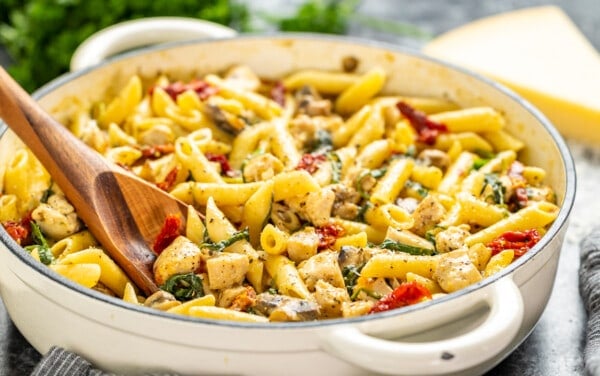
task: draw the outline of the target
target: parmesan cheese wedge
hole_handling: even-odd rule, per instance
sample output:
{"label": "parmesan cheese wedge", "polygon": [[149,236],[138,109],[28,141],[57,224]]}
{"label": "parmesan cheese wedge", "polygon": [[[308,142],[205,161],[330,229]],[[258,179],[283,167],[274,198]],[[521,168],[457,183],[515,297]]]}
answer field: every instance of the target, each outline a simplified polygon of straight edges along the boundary
{"label": "parmesan cheese wedge", "polygon": [[600,55],[570,19],[560,8],[552,5],[518,10],[481,19],[450,31],[434,39],[423,48],[425,53],[483,74],[504,84],[528,100],[545,114],[564,136],[588,143],[600,144]]}

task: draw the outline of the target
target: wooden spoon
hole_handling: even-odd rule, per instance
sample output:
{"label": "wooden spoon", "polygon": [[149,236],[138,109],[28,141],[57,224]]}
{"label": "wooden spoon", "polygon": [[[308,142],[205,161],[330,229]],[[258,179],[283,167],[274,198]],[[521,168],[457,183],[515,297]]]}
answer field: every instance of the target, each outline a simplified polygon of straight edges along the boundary
{"label": "wooden spoon", "polygon": [[156,256],[151,247],[162,227],[167,215],[179,215],[183,226],[187,215],[187,206],[156,187],[104,159],[101,155],[85,144],[43,110],[7,72],[0,67],[0,116],[38,158],[75,208],[79,216],[107,252],[142,291],[148,295],[158,290],[153,278],[152,267]]}

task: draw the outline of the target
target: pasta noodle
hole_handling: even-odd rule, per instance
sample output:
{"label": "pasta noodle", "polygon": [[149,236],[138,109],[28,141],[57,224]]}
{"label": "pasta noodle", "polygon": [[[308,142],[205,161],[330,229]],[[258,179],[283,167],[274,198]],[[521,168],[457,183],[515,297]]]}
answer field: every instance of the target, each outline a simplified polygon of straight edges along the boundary
{"label": "pasta noodle", "polygon": [[143,297],[118,265],[105,253],[29,150],[20,148],[1,170],[0,221],[8,233],[36,259],[68,279],[134,304],[201,319],[263,323],[271,321],[302,321],[369,314],[381,309],[381,298],[392,299],[408,284],[422,287],[421,302],[433,294],[452,293],[502,270],[533,247],[559,214],[552,188],[545,184],[546,171],[518,160],[525,143],[506,130],[503,112],[488,106],[462,108],[449,100],[382,92],[391,73],[379,66],[355,73],[308,70],[297,71],[276,80],[262,80],[249,67],[237,66],[223,72],[215,72],[184,83],[161,75],[148,87],[135,75],[111,97],[74,112],[65,126],[113,163],[127,169],[189,205],[185,225],[177,227],[178,218],[165,218],[165,228],[176,232],[165,249],[158,249],[153,272],[161,291]]}

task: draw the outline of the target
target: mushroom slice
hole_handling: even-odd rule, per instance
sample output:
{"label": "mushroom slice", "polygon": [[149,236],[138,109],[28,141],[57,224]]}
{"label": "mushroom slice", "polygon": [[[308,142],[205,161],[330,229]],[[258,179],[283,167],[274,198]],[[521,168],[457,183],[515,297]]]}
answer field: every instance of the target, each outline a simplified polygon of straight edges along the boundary
{"label": "mushroom slice", "polygon": [[270,321],[309,321],[318,319],[319,315],[319,307],[317,303],[303,299],[295,298],[283,295],[266,293],[262,293],[256,296],[256,304],[254,308],[256,311],[268,317]]}

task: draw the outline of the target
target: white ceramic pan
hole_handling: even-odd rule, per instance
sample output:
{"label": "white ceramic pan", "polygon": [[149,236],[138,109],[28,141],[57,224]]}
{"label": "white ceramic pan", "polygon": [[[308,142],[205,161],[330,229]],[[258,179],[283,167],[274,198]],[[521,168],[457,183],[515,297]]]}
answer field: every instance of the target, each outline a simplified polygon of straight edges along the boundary
{"label": "white ceramic pan", "polygon": [[[184,374],[345,375],[378,373],[409,375],[444,374],[480,374],[493,367],[525,339],[535,325],[545,307],[553,286],[562,242],[575,193],[575,170],[567,148],[558,133],[539,112],[514,94],[496,84],[465,71],[426,57],[391,46],[345,38],[304,35],[250,36],[221,40],[178,43],[137,52],[61,77],[37,92],[35,96],[44,107],[55,114],[67,112],[77,103],[100,99],[108,90],[121,86],[134,72],[146,78],[165,72],[184,78],[220,70],[235,64],[245,63],[261,76],[272,79],[302,68],[337,70],[345,57],[352,56],[359,60],[358,72],[381,65],[387,72],[390,79],[384,91],[414,95],[447,97],[465,106],[490,105],[504,113],[508,120],[507,129],[528,143],[521,157],[527,163],[546,168],[548,183],[555,188],[561,209],[557,219],[545,236],[534,248],[503,271],[463,290],[430,302],[365,317],[312,322],[259,325],[199,320],[170,315],[139,307],[133,307],[118,300],[75,285],[34,260],[1,230],[0,291],[10,316],[19,329],[37,350],[43,353],[53,345],[59,345],[83,355],[99,367],[117,372],[168,371]],[[4,130],[0,140],[0,164],[10,155],[17,141],[12,133]]]}

